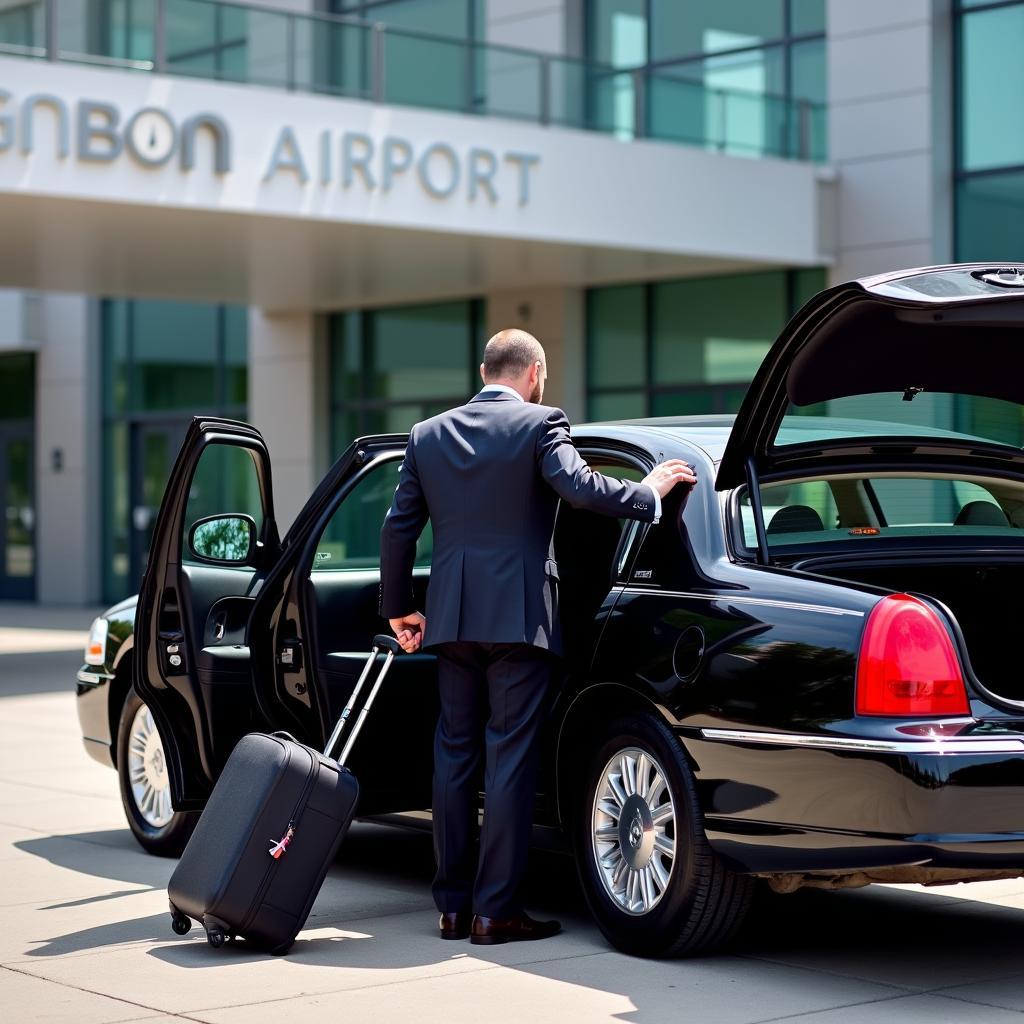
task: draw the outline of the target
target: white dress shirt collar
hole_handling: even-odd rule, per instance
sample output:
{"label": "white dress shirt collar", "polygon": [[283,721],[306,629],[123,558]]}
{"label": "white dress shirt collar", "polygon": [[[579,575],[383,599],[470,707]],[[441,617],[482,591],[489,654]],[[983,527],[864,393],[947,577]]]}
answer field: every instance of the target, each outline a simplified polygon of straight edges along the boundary
{"label": "white dress shirt collar", "polygon": [[511,387],[503,384],[487,384],[481,389],[480,394],[488,393],[497,391],[507,393],[513,396],[522,403],[524,400],[521,394]]}

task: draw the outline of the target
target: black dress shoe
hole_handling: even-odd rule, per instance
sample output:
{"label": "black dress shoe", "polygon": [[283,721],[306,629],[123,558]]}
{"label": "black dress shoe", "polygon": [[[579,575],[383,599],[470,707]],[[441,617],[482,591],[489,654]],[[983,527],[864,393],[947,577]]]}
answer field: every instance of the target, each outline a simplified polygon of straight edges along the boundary
{"label": "black dress shoe", "polygon": [[439,924],[441,939],[452,940],[464,939],[470,935],[471,921],[471,915],[467,912],[459,913],[441,913]]}
{"label": "black dress shoe", "polygon": [[535,921],[523,912],[511,918],[505,919],[497,919],[479,915],[473,917],[470,938],[472,944],[485,945],[501,944],[511,941],[529,941],[543,939],[553,936],[562,930],[560,922],[552,920],[543,922]]}

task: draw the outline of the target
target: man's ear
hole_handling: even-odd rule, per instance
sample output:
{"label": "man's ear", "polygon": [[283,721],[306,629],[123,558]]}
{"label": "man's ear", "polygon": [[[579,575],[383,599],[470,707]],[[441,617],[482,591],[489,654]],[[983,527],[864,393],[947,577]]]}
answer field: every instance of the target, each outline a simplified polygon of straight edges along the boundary
{"label": "man's ear", "polygon": [[479,367],[479,371],[482,382],[486,385],[486,381],[484,363],[481,363]]}

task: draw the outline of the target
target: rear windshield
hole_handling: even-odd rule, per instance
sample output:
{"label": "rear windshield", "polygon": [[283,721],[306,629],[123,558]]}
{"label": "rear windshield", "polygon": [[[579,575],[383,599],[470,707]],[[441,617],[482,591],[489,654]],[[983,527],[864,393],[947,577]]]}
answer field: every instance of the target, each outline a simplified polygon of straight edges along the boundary
{"label": "rear windshield", "polygon": [[833,439],[885,436],[962,438],[1017,447],[1024,447],[1024,406],[1003,400],[945,393],[928,393],[896,392],[852,396],[804,407],[790,405],[775,438],[775,447]]}
{"label": "rear windshield", "polygon": [[[802,549],[821,545],[866,546],[887,538],[986,538],[1024,546],[1024,485],[1012,481],[930,474],[883,474],[861,475],[845,474],[832,477],[762,485],[760,492],[769,549]],[[756,550],[756,529],[749,493],[744,489],[738,497],[744,546]]]}

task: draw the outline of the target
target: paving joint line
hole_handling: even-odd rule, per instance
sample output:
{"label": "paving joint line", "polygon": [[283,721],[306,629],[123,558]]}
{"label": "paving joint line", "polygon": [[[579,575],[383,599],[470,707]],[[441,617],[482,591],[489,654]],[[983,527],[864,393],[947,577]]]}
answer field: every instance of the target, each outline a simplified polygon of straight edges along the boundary
{"label": "paving joint line", "polygon": [[[530,961],[507,964],[476,960],[485,966],[472,969],[439,974],[433,973],[418,977],[397,979],[390,981],[344,988],[302,993],[301,996],[314,997],[360,992],[409,984],[442,978],[487,973],[496,970],[511,970],[559,961],[566,961],[606,955],[613,950],[601,951],[559,957],[551,957]],[[272,999],[264,999],[246,1003],[237,1003],[195,1008],[183,1012],[197,1014],[229,1009],[242,1009],[251,1006],[293,1001],[300,996],[291,995]],[[440,962],[449,963],[455,956]]]}
{"label": "paving joint line", "polygon": [[732,954],[739,959],[755,961],[777,967],[784,967],[839,978],[864,982],[882,987],[891,988],[900,993],[909,994],[919,994],[929,990],[915,987],[876,980],[859,974],[849,974],[833,969],[816,966],[797,964],[764,956],[757,956],[749,954]]}
{"label": "paving joint line", "polygon": [[[168,1011],[119,996],[113,996],[81,986],[58,980],[37,975],[6,965],[0,965],[0,969],[6,970],[19,975],[52,984],[75,991],[93,995],[151,1012],[148,1016],[169,1015],[191,1020],[196,1019],[185,1016],[185,1012]],[[132,1018],[126,1018],[122,1024],[126,1024]],[[136,1021],[144,1018],[135,1017]]]}
{"label": "paving joint line", "polygon": [[910,998],[922,993],[908,992],[874,999],[855,1001],[834,1006],[803,1011],[788,1015],[763,1018],[747,1022],[747,1024],[777,1024],[784,1021],[795,1020],[812,1015],[889,1002]]}

